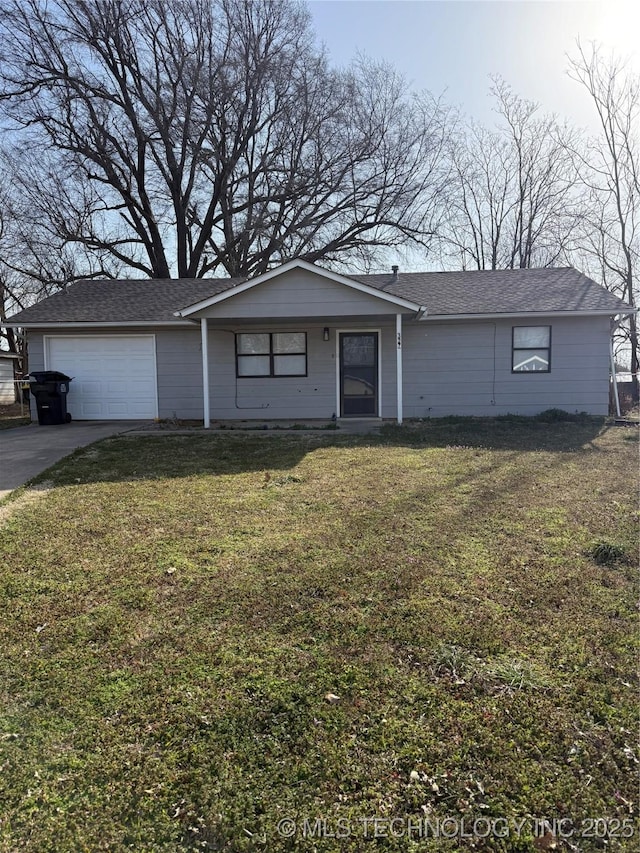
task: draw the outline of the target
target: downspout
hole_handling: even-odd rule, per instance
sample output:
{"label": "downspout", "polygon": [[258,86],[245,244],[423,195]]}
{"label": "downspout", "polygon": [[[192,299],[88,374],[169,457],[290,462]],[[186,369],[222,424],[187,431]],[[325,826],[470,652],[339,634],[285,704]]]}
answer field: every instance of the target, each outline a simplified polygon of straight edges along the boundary
{"label": "downspout", "polygon": [[619,326],[623,318],[618,320],[612,319],[611,324],[609,347],[610,363],[610,368],[613,385],[614,398],[616,410],[616,415],[619,419],[621,417],[621,413],[617,383],[617,379],[615,363],[613,339],[613,334],[617,326]]}

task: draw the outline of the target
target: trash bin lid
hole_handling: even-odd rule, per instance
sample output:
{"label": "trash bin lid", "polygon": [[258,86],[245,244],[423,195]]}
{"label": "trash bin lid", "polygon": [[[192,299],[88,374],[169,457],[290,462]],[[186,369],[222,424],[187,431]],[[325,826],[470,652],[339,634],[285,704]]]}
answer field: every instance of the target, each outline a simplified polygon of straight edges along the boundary
{"label": "trash bin lid", "polygon": [[29,375],[36,383],[57,382],[68,382],[72,380],[72,378],[61,372],[57,371],[32,371]]}

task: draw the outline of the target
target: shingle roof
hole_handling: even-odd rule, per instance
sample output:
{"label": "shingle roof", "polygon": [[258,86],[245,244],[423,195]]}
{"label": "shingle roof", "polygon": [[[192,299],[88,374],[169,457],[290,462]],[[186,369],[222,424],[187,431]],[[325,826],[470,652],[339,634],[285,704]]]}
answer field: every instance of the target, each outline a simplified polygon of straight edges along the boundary
{"label": "shingle roof", "polygon": [[483,314],[577,311],[604,311],[629,308],[623,301],[574,268],[545,268],[541,269],[528,269],[411,273],[400,273],[395,281],[391,275],[378,275],[352,276],[352,278],[390,294],[414,301],[427,308],[428,315]]}
{"label": "shingle roof", "polygon": [[[520,270],[401,273],[395,278],[389,274],[351,275],[351,279],[388,294],[405,299],[427,308],[428,317],[462,314],[519,314],[553,312],[600,311],[615,313],[630,308],[627,304],[586,276],[573,268],[521,269]],[[244,278],[229,279],[163,280],[99,280],[79,282],[8,319],[25,325],[51,323],[178,322],[173,313],[245,282]]]}
{"label": "shingle roof", "polygon": [[100,280],[80,281],[9,318],[12,323],[18,320],[25,323],[96,322],[176,322],[174,312],[185,306],[210,297],[246,279],[152,279],[137,280]]}

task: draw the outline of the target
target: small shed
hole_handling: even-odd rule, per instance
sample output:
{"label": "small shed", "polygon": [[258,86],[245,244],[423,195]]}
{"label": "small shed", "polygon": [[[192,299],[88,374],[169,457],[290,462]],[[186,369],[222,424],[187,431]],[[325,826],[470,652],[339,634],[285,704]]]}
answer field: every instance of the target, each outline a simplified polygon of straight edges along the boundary
{"label": "small shed", "polygon": [[0,351],[0,405],[9,405],[16,402],[17,397],[16,393],[15,374],[15,364],[19,357],[17,354],[4,351]]}

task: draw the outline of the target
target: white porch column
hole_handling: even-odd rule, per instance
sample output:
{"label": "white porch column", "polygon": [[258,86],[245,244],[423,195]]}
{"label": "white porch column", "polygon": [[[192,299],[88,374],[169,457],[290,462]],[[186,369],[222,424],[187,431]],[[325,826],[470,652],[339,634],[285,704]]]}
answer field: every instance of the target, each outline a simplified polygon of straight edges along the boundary
{"label": "white porch column", "polygon": [[208,338],[208,320],[204,316],[201,320],[201,339],[202,361],[203,391],[203,406],[204,428],[210,428],[210,407],[209,384]]}
{"label": "white porch column", "polygon": [[397,424],[403,424],[403,375],[402,352],[402,314],[396,314],[396,373],[397,395]]}

